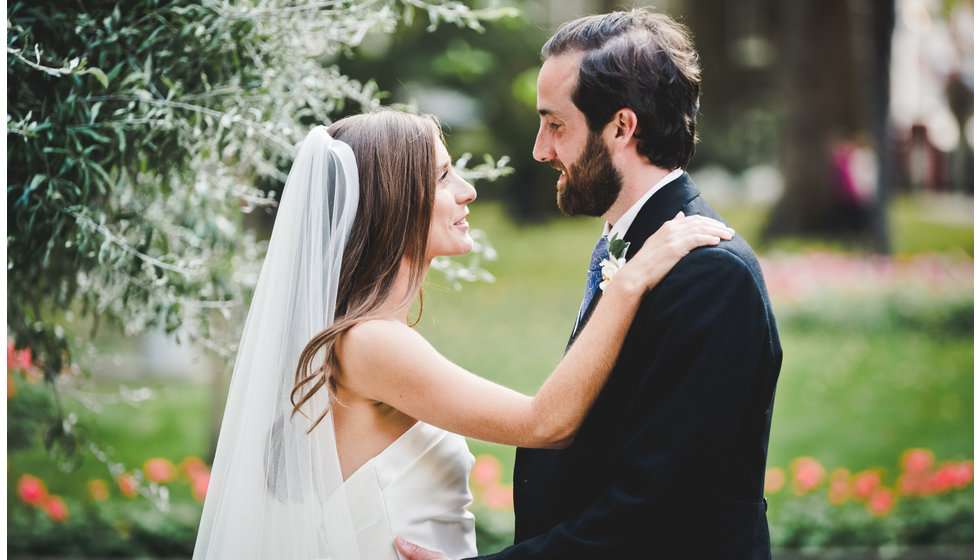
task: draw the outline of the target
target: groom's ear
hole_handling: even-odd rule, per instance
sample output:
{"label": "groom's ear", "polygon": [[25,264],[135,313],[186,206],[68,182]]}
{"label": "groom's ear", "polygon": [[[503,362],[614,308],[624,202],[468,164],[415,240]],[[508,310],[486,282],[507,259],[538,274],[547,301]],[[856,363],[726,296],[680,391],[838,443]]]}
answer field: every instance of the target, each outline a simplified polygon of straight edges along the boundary
{"label": "groom's ear", "polygon": [[638,120],[634,111],[628,108],[624,108],[619,110],[614,114],[610,124],[614,129],[614,142],[625,147],[632,140],[638,125]]}

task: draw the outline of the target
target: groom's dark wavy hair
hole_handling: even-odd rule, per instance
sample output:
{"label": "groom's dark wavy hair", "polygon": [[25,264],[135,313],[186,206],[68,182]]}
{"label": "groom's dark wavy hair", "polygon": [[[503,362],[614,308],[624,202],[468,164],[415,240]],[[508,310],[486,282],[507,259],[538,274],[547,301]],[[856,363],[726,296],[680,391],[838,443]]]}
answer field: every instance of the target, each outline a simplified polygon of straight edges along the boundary
{"label": "groom's dark wavy hair", "polygon": [[578,83],[571,97],[577,108],[584,113],[591,132],[597,133],[623,108],[631,108],[638,117],[638,127],[634,137],[638,139],[638,151],[653,164],[666,169],[685,167],[693,156],[697,140],[695,122],[699,108],[701,72],[697,53],[687,28],[667,16],[643,8],[578,18],[561,26],[542,48],[543,59],[570,53],[585,52],[579,68]]}
{"label": "groom's dark wavy hair", "polygon": [[[403,303],[407,306],[420,292],[426,268],[425,256],[437,182],[435,145],[444,141],[438,120],[430,115],[417,115],[385,109],[340,119],[327,128],[330,136],[349,145],[354,153],[359,179],[359,199],[357,211],[344,252],[340,274],[334,323],[311,340],[303,350],[297,368],[291,398],[295,413],[326,385],[332,395],[336,394],[339,365],[335,349],[337,340],[356,324],[379,316],[381,308],[394,291],[396,278],[403,258],[411,263],[410,287]],[[311,431],[327,413],[325,409],[310,427]]]}

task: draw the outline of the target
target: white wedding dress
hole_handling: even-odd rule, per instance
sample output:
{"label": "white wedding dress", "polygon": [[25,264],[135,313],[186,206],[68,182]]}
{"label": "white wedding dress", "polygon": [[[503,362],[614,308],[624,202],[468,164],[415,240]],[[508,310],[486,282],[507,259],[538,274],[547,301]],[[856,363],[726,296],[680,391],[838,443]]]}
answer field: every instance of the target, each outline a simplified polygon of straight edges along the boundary
{"label": "white wedding dress", "polygon": [[239,346],[194,553],[194,560],[400,560],[393,542],[396,535],[456,558],[476,556],[474,518],[465,508],[472,502],[467,480],[474,461],[463,438],[419,422],[344,481],[330,414],[311,432],[312,423],[330,404],[326,389],[318,392],[296,412],[291,399],[300,354],[312,338],[333,324],[344,252],[359,203],[359,181],[353,151],[345,143],[333,139],[323,125],[313,128],[301,145],[286,183],[266,255]]}
{"label": "white wedding dress", "polygon": [[[440,551],[452,558],[476,557],[474,515],[465,508],[473,501],[467,483],[474,460],[463,437],[422,422],[417,422],[394,442],[355,471],[337,492],[343,492],[347,503],[336,494],[327,500],[328,519],[333,508],[347,508],[353,521],[357,544],[362,559],[379,560],[400,560],[393,542],[396,535],[430,549]],[[332,422],[332,415],[327,415],[323,423]]]}

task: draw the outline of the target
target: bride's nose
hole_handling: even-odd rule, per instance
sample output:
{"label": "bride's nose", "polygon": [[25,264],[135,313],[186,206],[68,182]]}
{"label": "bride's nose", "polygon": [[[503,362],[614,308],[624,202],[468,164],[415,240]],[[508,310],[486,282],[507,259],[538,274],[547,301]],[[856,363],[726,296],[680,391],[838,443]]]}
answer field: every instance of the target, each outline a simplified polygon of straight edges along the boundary
{"label": "bride's nose", "polygon": [[460,178],[456,193],[456,200],[461,206],[469,203],[476,199],[477,195],[476,189],[468,182]]}

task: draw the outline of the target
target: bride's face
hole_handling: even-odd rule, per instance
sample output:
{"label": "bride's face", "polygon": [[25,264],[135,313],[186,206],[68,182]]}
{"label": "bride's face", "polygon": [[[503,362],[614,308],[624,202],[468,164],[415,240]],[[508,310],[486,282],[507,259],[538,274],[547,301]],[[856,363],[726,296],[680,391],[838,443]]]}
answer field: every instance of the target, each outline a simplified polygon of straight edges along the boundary
{"label": "bride's face", "polygon": [[446,147],[437,139],[435,143],[436,149],[437,182],[432,217],[429,230],[427,254],[427,258],[465,254],[472,250],[473,242],[468,232],[469,226],[465,218],[470,213],[466,205],[477,197],[474,187],[456,174]]}

